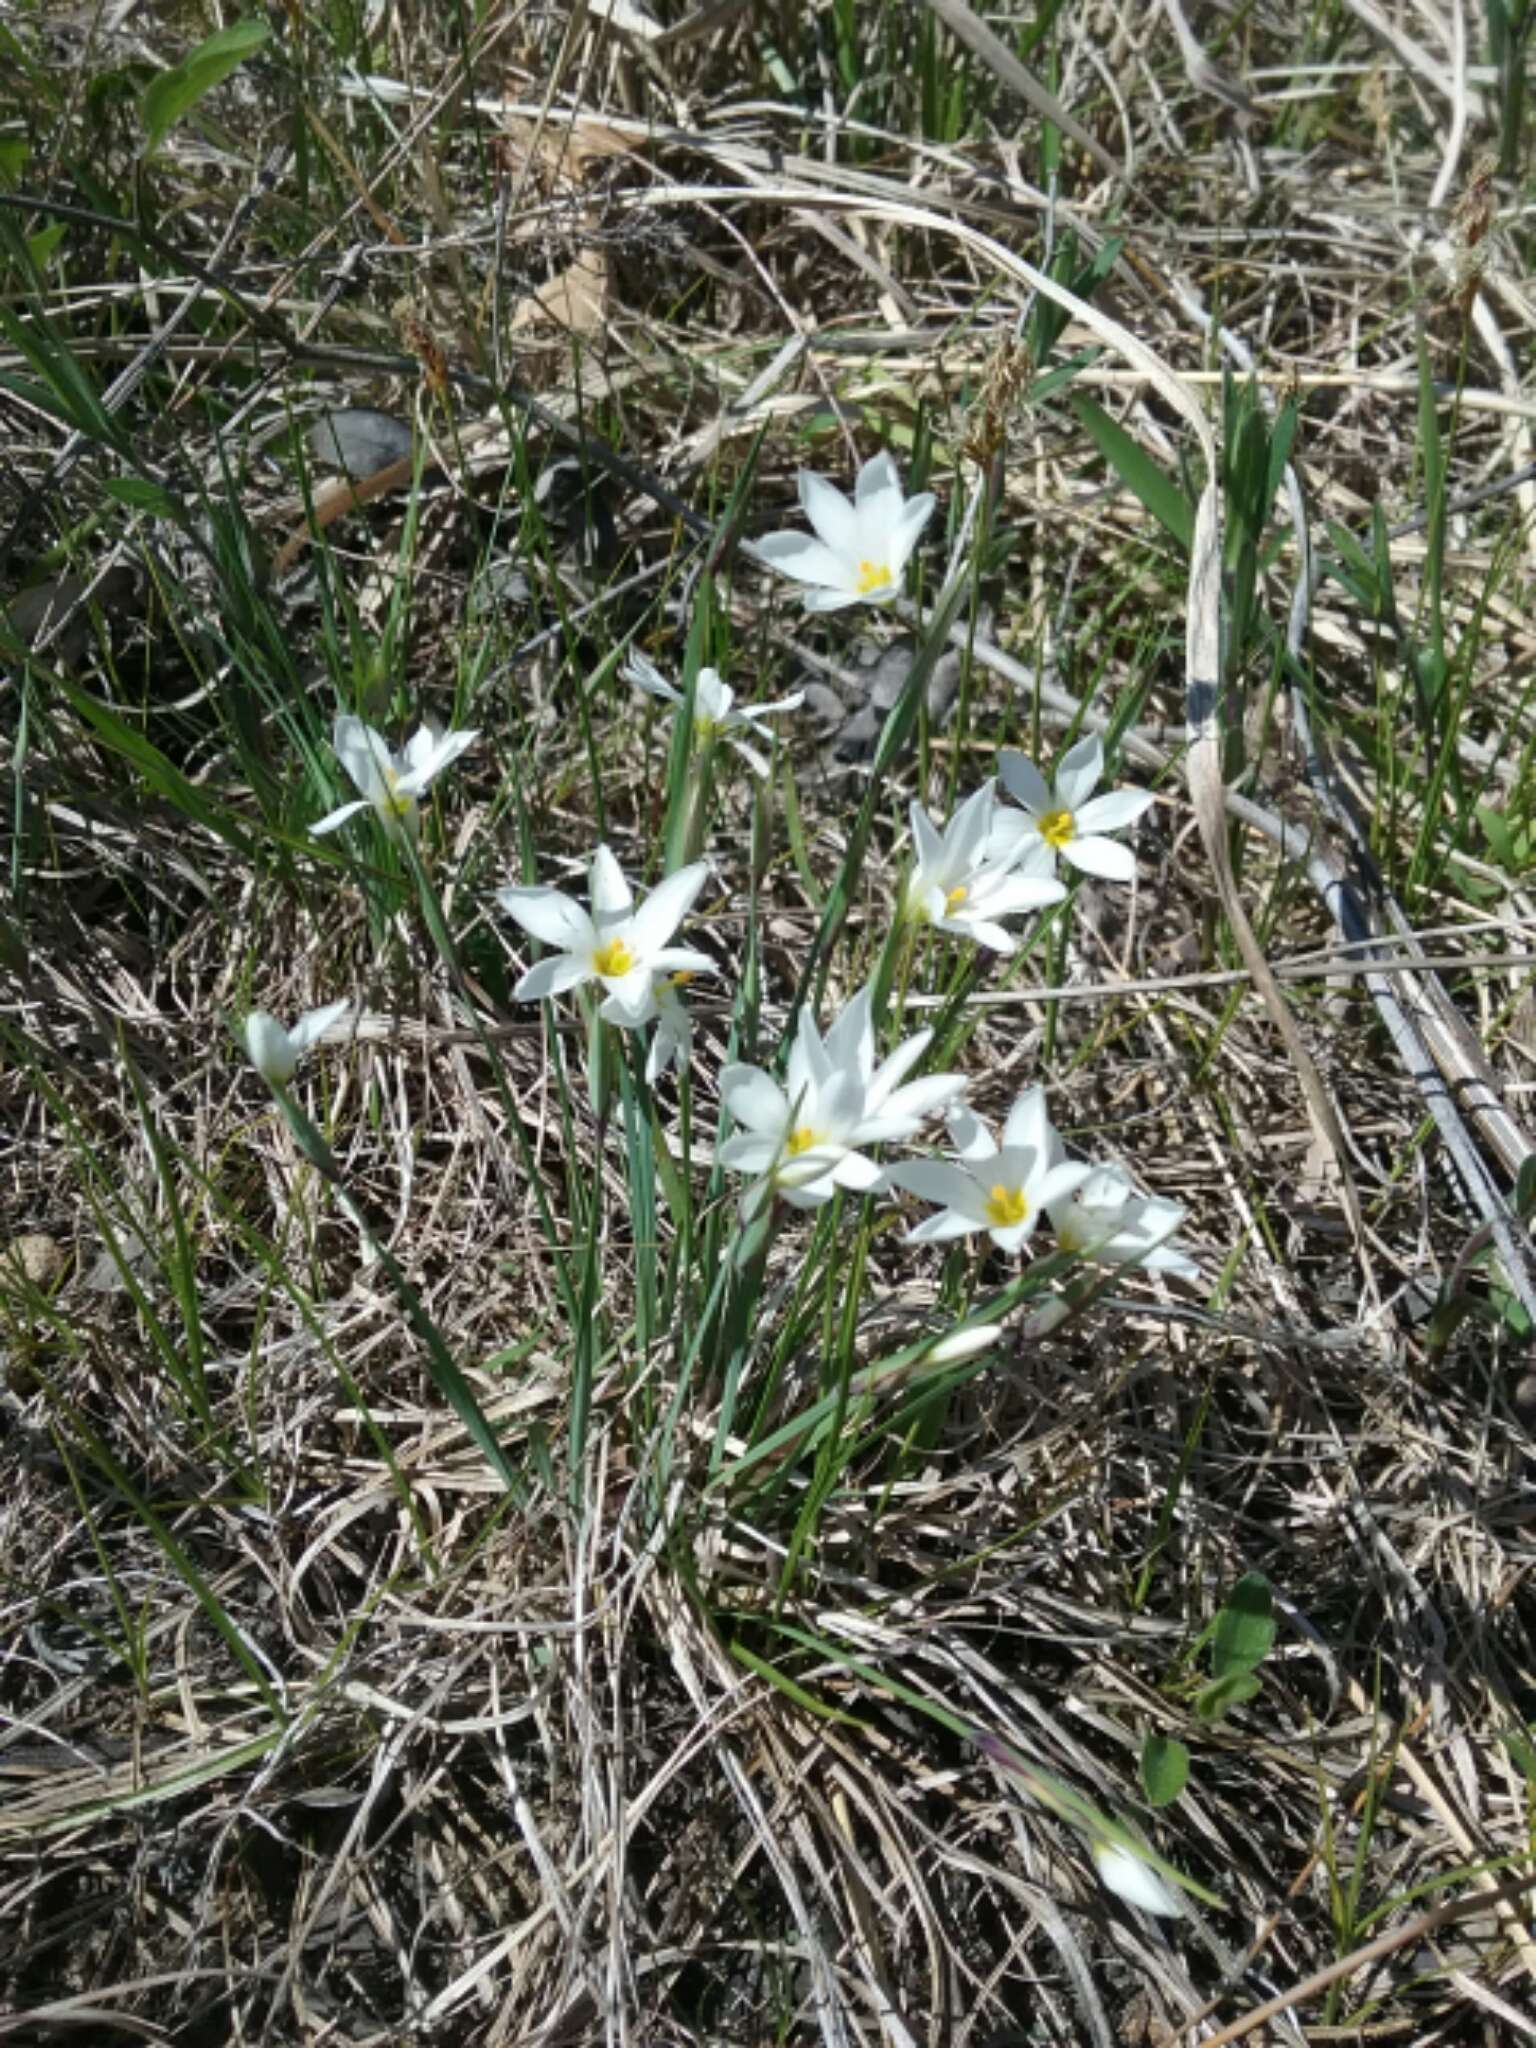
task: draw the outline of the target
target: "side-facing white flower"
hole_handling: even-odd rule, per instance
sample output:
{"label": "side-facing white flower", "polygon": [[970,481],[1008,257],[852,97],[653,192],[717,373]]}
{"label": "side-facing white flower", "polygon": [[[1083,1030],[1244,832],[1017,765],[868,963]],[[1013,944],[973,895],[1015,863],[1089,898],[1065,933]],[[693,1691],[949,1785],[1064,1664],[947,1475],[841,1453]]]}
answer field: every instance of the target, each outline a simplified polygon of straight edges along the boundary
{"label": "side-facing white flower", "polygon": [[354,716],[344,715],[335,719],[333,748],[361,797],[337,808],[310,828],[316,837],[330,833],[359,812],[372,808],[386,829],[415,837],[421,825],[419,800],[431,783],[480,737],[477,730],[435,732],[423,724],[397,756],[378,733]]}
{"label": "side-facing white flower", "polygon": [[1092,794],[1103,774],[1103,747],[1097,734],[1079,741],[1061,760],[1054,786],[1048,785],[1036,766],[1020,753],[1004,749],[998,763],[1004,789],[1024,808],[1024,818],[1004,811],[998,815],[991,850],[995,857],[1003,857],[1034,840],[1042,843],[1082,872],[1106,879],[1131,882],[1136,872],[1132,849],[1103,835],[1131,826],[1155,800],[1150,792],[1133,788],[1117,789],[1095,798]]}
{"label": "side-facing white flower", "polygon": [[557,950],[525,972],[513,993],[517,1000],[542,1000],[597,980],[606,992],[599,1015],[624,1028],[638,1028],[658,1014],[654,986],[659,977],[679,972],[714,972],[714,963],[707,954],[667,943],[705,885],[709,870],[706,863],[695,863],[666,876],[637,909],[631,890],[610,850],[601,845],[592,856],[589,885],[590,912],[553,888],[514,886],[497,891],[499,905],[534,937]]}
{"label": "side-facing white flower", "polygon": [[966,1085],[964,1077],[945,1073],[900,1085],[932,1041],[931,1029],[917,1033],[876,1066],[870,989],[866,986],[850,1002],[824,1039],[811,1019],[803,1016],[790,1050],[783,1087],[762,1069],[742,1063],[726,1067],[720,1078],[721,1102],[741,1129],[721,1145],[716,1156],[726,1169],[755,1177],[742,1206],[750,1214],[765,1183],[796,1207],[815,1207],[830,1200],[839,1187],[869,1193],[881,1183],[881,1171],[858,1147],[910,1138],[929,1114],[957,1099]]}
{"label": "side-facing white flower", "polygon": [[1172,1241],[1186,1214],[1182,1206],[1170,1200],[1141,1194],[1121,1170],[1112,1166],[1097,1166],[1075,1190],[1053,1199],[1049,1206],[1053,1230],[1062,1248],[1099,1262],[1199,1277],[1198,1265]]}
{"label": "side-facing white flower", "polygon": [[[803,691],[769,704],[737,707],[733,690],[712,667],[701,668],[695,683],[693,723],[694,740],[702,748],[713,744],[717,738],[724,738],[748,763],[761,778],[769,774],[769,761],[740,734],[749,732],[771,745],[776,735],[761,720],[798,708],[804,701]],[[632,651],[622,672],[627,680],[646,693],[681,709],[686,694],[667,681],[646,657]]]}
{"label": "side-facing white flower", "polygon": [[1065,1196],[1090,1175],[1090,1167],[1054,1161],[1057,1142],[1049,1120],[1043,1090],[1037,1087],[1025,1091],[1016,1099],[1003,1127],[1001,1148],[985,1125],[967,1109],[951,1114],[950,1128],[958,1156],[953,1161],[907,1160],[888,1168],[887,1181],[939,1207],[939,1212],[908,1232],[907,1243],[944,1242],[986,1230],[999,1250],[1013,1256],[1027,1243],[1047,1206]]}
{"label": "side-facing white flower", "polygon": [[254,1067],[266,1082],[282,1085],[291,1079],[303,1054],[350,1010],[348,1001],[342,1000],[302,1014],[290,1031],[266,1011],[254,1009],[247,1014],[242,1032],[245,1048]]}
{"label": "side-facing white flower", "polygon": [[679,992],[693,978],[690,970],[658,976],[653,984],[652,995],[657,1027],[648,1050],[645,1071],[646,1082],[653,1084],[669,1068],[680,1072],[687,1067],[691,1056],[693,1025],[691,1016]]}
{"label": "side-facing white flower", "polygon": [[1178,1917],[1184,1912],[1181,1900],[1148,1863],[1129,1849],[1117,1843],[1098,1842],[1091,1847],[1099,1879],[1119,1898],[1149,1913],[1166,1917]]}
{"label": "side-facing white flower", "polygon": [[852,502],[822,477],[802,470],[798,477],[799,498],[816,538],[787,530],[766,536],[756,543],[757,554],[779,572],[808,586],[803,602],[809,611],[832,611],[862,601],[885,604],[900,592],[904,569],[936,504],[931,492],[905,500],[894,458],[882,451],[859,470]]}
{"label": "side-facing white flower", "polygon": [[989,859],[987,850],[994,830],[996,784],[990,780],[959,807],[941,833],[918,802],[911,802],[910,817],[916,860],[904,897],[905,916],[1008,955],[1017,949],[1017,940],[1002,927],[1002,919],[1045,907],[1065,898],[1066,889],[1051,873],[1040,873],[1038,852],[1021,844],[1015,858]]}

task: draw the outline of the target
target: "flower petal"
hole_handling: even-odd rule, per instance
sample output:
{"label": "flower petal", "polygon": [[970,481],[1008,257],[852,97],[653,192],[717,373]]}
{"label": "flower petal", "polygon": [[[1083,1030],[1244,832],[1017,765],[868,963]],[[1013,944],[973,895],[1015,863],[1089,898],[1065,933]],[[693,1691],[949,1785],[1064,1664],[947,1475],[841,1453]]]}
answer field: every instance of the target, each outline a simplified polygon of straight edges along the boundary
{"label": "flower petal", "polygon": [[965,1076],[942,1074],[923,1078],[897,1090],[885,1100],[876,1113],[863,1117],[849,1141],[860,1144],[910,1137],[931,1114],[955,1100],[968,1084]]}
{"label": "flower petal", "polygon": [[640,953],[647,956],[663,947],[687,914],[709,877],[710,869],[706,862],[696,862],[667,875],[651,892],[632,919],[633,942]]}
{"label": "flower petal", "polygon": [[856,564],[859,554],[860,523],[854,507],[845,496],[825,479],[815,473],[801,471],[797,480],[801,505],[819,540],[834,553],[846,561]]}
{"label": "flower petal", "polygon": [[1101,878],[1123,882],[1133,881],[1137,872],[1134,852],[1121,842],[1102,837],[1091,836],[1072,840],[1062,850],[1063,859],[1082,872]]}
{"label": "flower petal", "polygon": [[899,500],[902,492],[900,474],[894,459],[889,450],[882,450],[865,462],[858,472],[855,487],[855,504],[862,510],[873,500],[893,492]]}
{"label": "flower petal", "polygon": [[520,1001],[544,1000],[579,986],[594,977],[587,961],[570,954],[558,954],[537,962],[523,975],[513,991],[514,999]]}
{"label": "flower petal", "polygon": [[533,937],[562,951],[590,956],[597,946],[597,933],[585,908],[552,888],[540,886],[508,886],[498,890],[495,895],[499,906]]}
{"label": "flower petal", "polygon": [[947,1209],[928,1217],[905,1234],[903,1241],[909,1244],[939,1243],[970,1235],[983,1228],[983,1224],[953,1209]]}
{"label": "flower petal", "polygon": [[1119,1844],[1100,1843],[1092,1851],[1099,1878],[1116,1896],[1148,1913],[1168,1917],[1179,1917],[1183,1911],[1181,1900],[1146,1862]]}
{"label": "flower petal", "polygon": [[718,1085],[721,1103],[735,1123],[749,1131],[770,1135],[776,1144],[781,1143],[789,1125],[790,1105],[783,1091],[770,1075],[755,1066],[739,1063],[729,1065],[721,1072]]}
{"label": "flower petal", "polygon": [[1139,819],[1155,801],[1152,792],[1125,786],[1094,798],[1075,811],[1075,822],[1078,833],[1084,835],[1101,834],[1125,829]]}
{"label": "flower petal", "polygon": [[382,737],[358,718],[343,714],[336,719],[333,730],[333,747],[346,772],[362,796],[375,804],[389,795],[388,773],[395,765],[391,751]]}
{"label": "flower petal", "polygon": [[996,1159],[998,1147],[990,1131],[967,1105],[958,1104],[948,1110],[946,1121],[951,1143],[960,1159],[973,1166]]}
{"label": "flower petal", "polygon": [[347,998],[307,1012],[300,1017],[288,1035],[296,1056],[301,1055],[345,1015],[351,1007]]}
{"label": "flower petal", "polygon": [[[805,611],[815,613],[828,613],[848,608],[862,601],[877,602],[882,601],[879,597],[854,590],[842,590],[826,587],[809,588],[803,595],[802,604]],[[893,590],[886,595],[895,594]]]}
{"label": "flower petal", "polygon": [[845,601],[854,601],[858,595],[856,565],[835,552],[823,542],[797,532],[781,532],[762,537],[756,544],[757,554],[779,573],[801,582],[845,594]]}
{"label": "flower petal", "polygon": [[675,705],[682,701],[681,694],[643,654],[632,649],[621,672],[626,680],[648,694]]}
{"label": "flower petal", "polygon": [[1101,778],[1103,770],[1103,745],[1098,734],[1089,734],[1077,742],[1062,759],[1057,770],[1055,785],[1056,801],[1060,806],[1076,812],[1088,799]]}
{"label": "flower petal", "polygon": [[955,1211],[969,1219],[971,1227],[979,1227],[986,1222],[986,1198],[978,1181],[954,1162],[928,1159],[909,1159],[896,1162],[886,1169],[886,1179],[891,1186],[900,1188],[936,1206]]}
{"label": "flower petal", "polygon": [[847,1151],[842,1154],[832,1172],[832,1178],[839,1186],[862,1193],[876,1192],[882,1186],[883,1176],[881,1168],[857,1151]]}
{"label": "flower petal", "polygon": [[1018,751],[1005,748],[998,757],[999,778],[1006,792],[1027,811],[1037,816],[1045,814],[1053,808],[1052,792],[1035,764]]}
{"label": "flower petal", "polygon": [[935,508],[936,500],[932,493],[920,493],[903,506],[892,522],[887,545],[887,558],[893,579],[899,580]]}
{"label": "flower petal", "polygon": [[243,1042],[252,1064],[260,1075],[270,1083],[282,1084],[291,1078],[296,1068],[298,1052],[288,1031],[270,1013],[257,1009],[248,1013],[243,1026]]}
{"label": "flower petal", "polygon": [[602,929],[628,916],[633,908],[633,894],[615,857],[606,845],[600,845],[594,852],[590,866],[588,892],[592,920],[595,927]]}
{"label": "flower petal", "polygon": [[309,828],[312,836],[324,836],[336,830],[344,823],[360,812],[372,809],[372,804],[368,798],[352,800],[327,814]]}
{"label": "flower petal", "polygon": [[1042,1164],[1049,1156],[1053,1134],[1043,1087],[1035,1086],[1022,1091],[1010,1109],[1002,1131],[1002,1147],[1008,1151],[1028,1151]]}

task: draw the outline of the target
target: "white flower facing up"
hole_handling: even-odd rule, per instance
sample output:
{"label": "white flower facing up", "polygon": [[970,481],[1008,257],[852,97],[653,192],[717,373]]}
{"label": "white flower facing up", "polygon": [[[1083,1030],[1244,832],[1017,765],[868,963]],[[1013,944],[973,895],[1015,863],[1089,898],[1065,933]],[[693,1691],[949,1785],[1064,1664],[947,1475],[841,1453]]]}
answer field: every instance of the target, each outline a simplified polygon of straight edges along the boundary
{"label": "white flower facing up", "polygon": [[1127,1176],[1114,1166],[1095,1167],[1079,1187],[1049,1203],[1051,1222],[1060,1247],[1097,1262],[1199,1277],[1199,1267],[1172,1239],[1184,1220],[1185,1209],[1171,1200],[1141,1194]]}
{"label": "white flower facing up", "polygon": [[342,715],[335,722],[332,745],[360,797],[337,808],[310,828],[316,836],[328,834],[357,814],[371,808],[388,831],[416,836],[420,826],[420,799],[432,782],[480,737],[476,730],[436,732],[423,724],[397,756],[378,733],[354,716]]}
{"label": "white flower facing up", "polygon": [[1178,1917],[1184,1912],[1181,1900],[1148,1863],[1128,1848],[1115,1843],[1101,1842],[1093,1845],[1092,1852],[1100,1881],[1120,1899],[1149,1913],[1165,1917]]}
{"label": "white flower facing up", "polygon": [[1080,740],[1061,760],[1054,785],[1049,785],[1034,764],[1021,754],[1007,749],[1000,755],[999,772],[1005,791],[1023,807],[1024,817],[1003,811],[998,817],[990,851],[996,859],[1040,842],[1080,871],[1100,878],[1129,882],[1135,878],[1135,858],[1130,848],[1105,835],[1125,829],[1141,817],[1154,800],[1150,792],[1130,787],[1092,796],[1103,773],[1103,748],[1097,735]]}
{"label": "white flower facing up", "polygon": [[989,781],[961,805],[942,832],[933,825],[924,808],[914,801],[909,808],[916,860],[906,887],[904,903],[906,917],[1004,954],[1015,952],[1018,941],[1004,929],[1001,920],[1048,906],[1065,898],[1066,888],[1053,876],[1049,854],[1040,846],[1020,843],[1013,858],[987,858],[995,822],[995,784]]}
{"label": "white flower facing up", "polygon": [[1048,1206],[1072,1192],[1092,1172],[1088,1166],[1057,1161],[1058,1142],[1049,1121],[1043,1089],[1032,1088],[1019,1095],[1004,1123],[1000,1147],[986,1126],[968,1110],[950,1114],[950,1127],[958,1157],[952,1161],[906,1160],[889,1168],[886,1180],[940,1209],[906,1235],[909,1243],[944,1242],[986,1230],[999,1250],[1011,1256],[1023,1249]]}
{"label": "white flower facing up", "polygon": [[[771,746],[776,736],[761,720],[799,708],[805,699],[802,691],[776,702],[753,706],[736,706],[734,692],[713,667],[701,668],[695,683],[693,723],[695,742],[704,749],[721,737],[743,757],[759,777],[769,775],[769,761],[742,735],[750,733]],[[683,692],[667,681],[646,657],[632,652],[623,669],[625,678],[644,692],[680,709],[686,700]]]}
{"label": "white flower facing up", "polygon": [[708,954],[668,944],[708,879],[708,864],[696,863],[669,874],[638,907],[612,851],[601,845],[592,858],[589,883],[590,911],[552,888],[513,886],[497,891],[499,905],[534,937],[556,950],[525,973],[513,993],[517,1000],[542,1000],[596,981],[605,992],[599,1013],[604,1020],[630,1030],[648,1023],[659,1013],[655,987],[658,979],[681,972],[715,972]]}
{"label": "white flower facing up", "polygon": [[349,1011],[350,1005],[345,999],[303,1014],[290,1031],[267,1012],[257,1009],[249,1012],[243,1025],[243,1042],[252,1064],[265,1081],[281,1086],[291,1079],[303,1054]]}
{"label": "white flower facing up", "polygon": [[754,1065],[732,1064],[720,1078],[721,1101],[740,1129],[720,1146],[716,1157],[727,1170],[754,1176],[742,1207],[750,1215],[768,1185],[795,1207],[816,1207],[830,1200],[839,1188],[868,1193],[880,1186],[883,1174],[859,1147],[911,1138],[929,1115],[955,1101],[966,1084],[961,1075],[941,1074],[901,1085],[931,1042],[932,1031],[918,1032],[877,1066],[869,987],[864,988],[850,1002],[824,1039],[809,1016],[802,1018],[788,1058],[784,1085]]}
{"label": "white flower facing up", "polygon": [[852,502],[821,476],[802,471],[798,478],[799,499],[816,537],[788,531],[767,535],[755,544],[758,555],[781,573],[807,586],[804,602],[809,611],[833,611],[859,602],[886,603],[899,594],[906,565],[936,504],[931,492],[905,500],[896,463],[886,452],[865,463],[859,472]]}

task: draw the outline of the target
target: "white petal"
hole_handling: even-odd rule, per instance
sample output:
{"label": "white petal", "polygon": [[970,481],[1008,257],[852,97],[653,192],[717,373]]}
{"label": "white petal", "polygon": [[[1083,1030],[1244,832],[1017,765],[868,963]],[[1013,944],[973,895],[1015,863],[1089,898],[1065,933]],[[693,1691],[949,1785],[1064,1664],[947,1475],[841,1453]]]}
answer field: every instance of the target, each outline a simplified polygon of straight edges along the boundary
{"label": "white petal", "polygon": [[634,906],[631,889],[610,849],[603,845],[595,850],[590,867],[588,892],[594,926],[602,928],[628,916]]}
{"label": "white petal", "polygon": [[1081,1163],[1062,1161],[1047,1168],[1037,1176],[1034,1193],[1035,1202],[1054,1213],[1055,1207],[1067,1201],[1089,1179],[1092,1169]]}
{"label": "white petal", "polygon": [[343,715],[336,719],[333,730],[333,747],[347,774],[361,794],[371,802],[377,803],[389,795],[388,773],[395,765],[391,751],[382,737],[355,716]]}
{"label": "white petal", "polygon": [[906,1234],[903,1241],[909,1244],[942,1243],[973,1234],[984,1227],[982,1223],[956,1210],[945,1210],[925,1219]]}
{"label": "white petal", "polygon": [[589,955],[597,946],[597,934],[588,913],[582,906],[552,888],[537,886],[508,886],[498,890],[495,895],[499,906],[533,937],[562,951]]}
{"label": "white petal", "polygon": [[325,816],[309,828],[312,836],[324,836],[334,831],[352,817],[373,807],[369,799],[364,798],[348,802]]}
{"label": "white petal", "polygon": [[645,955],[651,974],[669,976],[680,973],[691,975],[704,974],[718,975],[721,969],[708,954],[684,947],[665,947]]}
{"label": "white petal", "polygon": [[632,650],[627,659],[622,671],[624,678],[645,692],[674,705],[682,701],[681,694],[644,655]]}
{"label": "white petal", "polygon": [[635,1029],[650,1021],[655,1014],[651,972],[647,964],[641,963],[624,976],[612,979],[599,977],[607,993],[598,1013],[605,1021],[626,1029]]}
{"label": "white petal", "polygon": [[707,719],[719,727],[732,720],[733,690],[712,667],[703,667],[698,673],[695,686],[695,717]]}
{"label": "white petal", "polygon": [[893,493],[899,501],[902,493],[900,474],[894,459],[889,451],[882,450],[861,466],[855,485],[855,503],[862,509],[867,507],[870,501]]}
{"label": "white petal", "polygon": [[782,532],[764,537],[756,543],[758,555],[778,572],[802,582],[845,594],[844,601],[851,602],[857,598],[857,568],[854,562],[846,560],[822,542],[796,532]]}
{"label": "white petal", "polygon": [[790,1118],[790,1105],[777,1083],[761,1069],[747,1064],[731,1064],[722,1071],[718,1083],[721,1103],[735,1122],[750,1131],[766,1134],[779,1143],[787,1131]]}
{"label": "white petal", "polygon": [[779,1155],[780,1145],[776,1137],[749,1132],[736,1133],[716,1147],[715,1160],[725,1170],[759,1175],[768,1172]]}
{"label": "white petal", "polygon": [[860,525],[854,507],[842,493],[819,475],[802,471],[797,479],[801,504],[819,540],[836,555],[853,564],[858,561]]}
{"label": "white petal", "polygon": [[1005,957],[1017,952],[1017,942],[1001,925],[981,916],[953,916],[933,919],[938,928]]}
{"label": "white petal", "polygon": [[479,730],[467,729],[435,735],[423,726],[407,746],[408,772],[400,777],[396,785],[396,795],[419,795],[479,739]]}
{"label": "white petal", "polygon": [[1022,1092],[1011,1107],[1003,1128],[1002,1141],[1004,1149],[1011,1151],[1028,1151],[1042,1164],[1049,1157],[1053,1134],[1048,1112],[1044,1090],[1037,1085]]}
{"label": "white petal", "polygon": [[999,778],[1008,794],[1028,811],[1038,816],[1049,812],[1053,807],[1052,793],[1049,786],[1034,763],[1021,753],[1005,748],[998,757]]}
{"label": "white petal", "polygon": [[986,1222],[985,1196],[978,1182],[960,1166],[948,1161],[911,1159],[897,1162],[888,1167],[886,1178],[891,1185],[905,1190],[932,1204],[958,1213],[967,1219],[971,1228],[979,1227]]}
{"label": "white petal", "polygon": [[747,762],[753,773],[761,779],[767,779],[771,771],[771,765],[769,759],[747,742],[732,734],[727,736],[729,746]]}
{"label": "white petal", "polygon": [[977,1165],[992,1161],[997,1156],[998,1146],[986,1125],[964,1104],[949,1109],[946,1120],[951,1142],[959,1157],[968,1164]]}
{"label": "white petal", "polygon": [[632,926],[636,950],[648,957],[663,946],[687,914],[708,879],[710,871],[708,863],[698,862],[675,871],[661,881],[634,915]]}
{"label": "white petal", "polygon": [[1107,792],[1089,801],[1074,812],[1077,832],[1085,835],[1106,833],[1124,829],[1140,818],[1155,801],[1152,792],[1128,787]]}
{"label": "white petal", "polygon": [[893,1050],[869,1080],[869,1107],[871,1111],[878,1109],[890,1096],[904,1076],[918,1063],[934,1037],[931,1029],[926,1029],[915,1034]]}
{"label": "white petal", "polygon": [[[855,589],[839,589],[822,586],[810,589],[805,592],[802,599],[803,607],[807,612],[828,613],[848,608],[862,601],[883,601],[874,597],[867,598]],[[887,597],[894,594],[893,589],[886,593]]]}
{"label": "white petal", "polygon": [[289,1035],[295,1054],[300,1056],[319,1039],[349,1011],[350,1005],[346,998],[317,1009],[306,1012],[297,1021]]}
{"label": "white petal", "polygon": [[1062,848],[1062,857],[1080,871],[1100,878],[1124,882],[1135,880],[1136,863],[1133,851],[1121,842],[1101,837],[1075,838]]}
{"label": "white petal", "polygon": [[514,1000],[523,1001],[544,1000],[572,989],[593,978],[592,971],[587,960],[568,954],[560,954],[535,963],[522,977],[513,991]]}
{"label": "white petal", "polygon": [[1062,807],[1076,812],[1088,799],[1101,778],[1103,770],[1103,750],[1101,738],[1096,734],[1090,734],[1079,740],[1062,759],[1057,771],[1055,789],[1057,803]]}
{"label": "white petal", "polygon": [[954,1100],[968,1085],[965,1076],[940,1074],[923,1078],[895,1091],[875,1111],[862,1119],[849,1141],[856,1143],[871,1143],[904,1138],[913,1134],[927,1117]]}
{"label": "white petal", "polygon": [[882,1171],[875,1163],[856,1151],[847,1151],[842,1154],[833,1170],[832,1177],[839,1186],[862,1193],[870,1193],[879,1189],[883,1181]]}
{"label": "white petal", "polygon": [[1183,1910],[1181,1901],[1148,1864],[1129,1850],[1116,1844],[1096,1844],[1092,1852],[1100,1880],[1119,1898],[1149,1913],[1166,1917],[1179,1917]]}
{"label": "white petal", "polygon": [[936,498],[930,493],[922,493],[907,502],[893,523],[888,543],[888,561],[893,578],[899,580],[935,508]]}
{"label": "white petal", "polygon": [[259,1009],[249,1012],[245,1020],[243,1034],[246,1050],[255,1069],[267,1082],[280,1084],[290,1080],[296,1068],[298,1053],[287,1030],[270,1014]]}
{"label": "white petal", "polygon": [[1021,1250],[1031,1235],[1038,1220],[1037,1212],[1031,1211],[1029,1215],[1018,1224],[992,1228],[990,1234],[995,1245],[1007,1256],[1013,1256]]}
{"label": "white petal", "polygon": [[962,872],[975,868],[979,863],[990,833],[995,810],[995,782],[989,780],[962,803],[949,822],[945,836],[949,856],[955,867]]}

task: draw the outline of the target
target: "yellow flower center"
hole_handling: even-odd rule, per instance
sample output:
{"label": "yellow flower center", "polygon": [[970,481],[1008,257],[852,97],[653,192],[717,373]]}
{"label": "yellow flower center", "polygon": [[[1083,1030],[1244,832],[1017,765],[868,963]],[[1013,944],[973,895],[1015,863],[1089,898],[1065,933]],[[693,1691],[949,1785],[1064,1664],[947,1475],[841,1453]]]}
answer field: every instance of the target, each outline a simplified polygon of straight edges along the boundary
{"label": "yellow flower center", "polygon": [[416,798],[410,793],[402,795],[398,793],[399,771],[392,767],[385,767],[383,771],[385,790],[378,807],[388,815],[404,818],[410,816],[416,805]]}
{"label": "yellow flower center", "polygon": [[892,579],[888,564],[863,558],[858,565],[857,590],[860,595],[867,595],[888,585]]}
{"label": "yellow flower center", "polygon": [[801,1125],[789,1135],[784,1148],[786,1155],[792,1157],[799,1156],[812,1147],[817,1141],[815,1132],[809,1125]]}
{"label": "yellow flower center", "polygon": [[667,978],[672,986],[677,987],[687,986],[695,977],[694,970],[680,970],[673,973]]}
{"label": "yellow flower center", "polygon": [[1030,1213],[1029,1201],[1023,1188],[1010,1189],[997,1183],[990,1189],[985,1207],[988,1223],[995,1228],[1009,1228],[1024,1222]]}
{"label": "yellow flower center", "polygon": [[593,956],[593,969],[603,979],[619,979],[630,973],[636,964],[636,957],[623,938],[614,938],[597,950]]}
{"label": "yellow flower center", "polygon": [[700,745],[706,745],[714,740],[719,730],[718,720],[706,715],[700,715],[695,717],[694,726],[695,736]]}
{"label": "yellow flower center", "polygon": [[947,892],[946,899],[946,909],[953,914],[967,899],[970,893],[967,887],[963,885],[958,885]]}
{"label": "yellow flower center", "polygon": [[1038,821],[1038,828],[1041,836],[1048,845],[1059,851],[1069,844],[1076,835],[1076,823],[1074,814],[1069,808],[1061,808],[1044,814]]}

